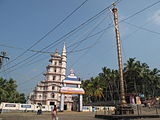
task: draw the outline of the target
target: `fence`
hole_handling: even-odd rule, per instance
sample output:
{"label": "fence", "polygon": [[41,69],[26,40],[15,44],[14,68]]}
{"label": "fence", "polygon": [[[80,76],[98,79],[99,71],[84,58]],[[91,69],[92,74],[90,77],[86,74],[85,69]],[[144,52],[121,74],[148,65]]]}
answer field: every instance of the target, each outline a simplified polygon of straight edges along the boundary
{"label": "fence", "polygon": [[[160,115],[160,105],[148,106],[144,106],[143,104],[141,105],[132,105],[132,109],[134,110],[134,115],[138,115],[136,116],[141,115]],[[115,112],[116,108],[114,107],[100,106],[102,107],[95,107],[95,115],[115,115]]]}

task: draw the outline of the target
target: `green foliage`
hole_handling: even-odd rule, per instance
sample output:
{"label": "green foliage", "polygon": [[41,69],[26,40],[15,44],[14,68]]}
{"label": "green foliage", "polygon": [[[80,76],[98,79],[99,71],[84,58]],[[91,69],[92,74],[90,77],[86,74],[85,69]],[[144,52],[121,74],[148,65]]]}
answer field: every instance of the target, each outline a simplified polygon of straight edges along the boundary
{"label": "green foliage", "polygon": [[23,94],[18,93],[16,89],[17,88],[16,81],[12,79],[7,80],[2,78],[0,78],[0,102],[9,102],[14,103],[12,102],[19,103],[24,103],[26,102],[25,97],[25,95]]}
{"label": "green foliage", "polygon": [[[158,68],[150,69],[149,66],[145,63],[141,63],[140,61],[136,61],[135,58],[129,58],[129,60],[124,64],[123,75],[124,73],[125,90],[126,94],[144,94],[146,98],[153,96],[152,97],[160,96],[160,73],[159,75],[160,70],[156,69]],[[93,77],[88,80],[84,80],[82,83],[82,86],[86,92],[86,94],[84,97],[84,102],[87,103],[101,101],[111,101],[118,100],[119,98],[119,74],[118,70],[112,70],[109,68],[104,67],[97,77],[93,78]]]}

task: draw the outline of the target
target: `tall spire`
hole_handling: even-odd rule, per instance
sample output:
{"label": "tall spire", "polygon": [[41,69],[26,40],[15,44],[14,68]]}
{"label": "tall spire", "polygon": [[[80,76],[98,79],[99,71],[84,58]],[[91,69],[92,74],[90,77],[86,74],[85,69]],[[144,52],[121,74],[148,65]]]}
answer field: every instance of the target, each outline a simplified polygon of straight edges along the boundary
{"label": "tall spire", "polygon": [[64,41],[64,44],[62,52],[66,52],[66,45]]}
{"label": "tall spire", "polygon": [[64,80],[65,79],[66,69],[67,58],[66,53],[66,49],[65,42],[62,50],[61,58],[62,56],[62,70],[61,70],[63,75],[61,79],[62,80]]}
{"label": "tall spire", "polygon": [[64,41],[64,45],[62,51],[62,56],[66,56],[66,46]]}

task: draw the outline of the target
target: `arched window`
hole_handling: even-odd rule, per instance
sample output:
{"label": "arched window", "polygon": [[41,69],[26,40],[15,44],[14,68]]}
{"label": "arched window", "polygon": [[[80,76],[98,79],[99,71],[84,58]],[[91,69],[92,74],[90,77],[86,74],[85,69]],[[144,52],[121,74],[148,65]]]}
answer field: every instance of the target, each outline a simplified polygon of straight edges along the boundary
{"label": "arched window", "polygon": [[56,76],[53,76],[53,80],[56,80]]}
{"label": "arched window", "polygon": [[52,90],[56,89],[54,88],[56,87],[52,86]]}
{"label": "arched window", "polygon": [[52,93],[51,96],[53,99],[55,97],[54,93]]}

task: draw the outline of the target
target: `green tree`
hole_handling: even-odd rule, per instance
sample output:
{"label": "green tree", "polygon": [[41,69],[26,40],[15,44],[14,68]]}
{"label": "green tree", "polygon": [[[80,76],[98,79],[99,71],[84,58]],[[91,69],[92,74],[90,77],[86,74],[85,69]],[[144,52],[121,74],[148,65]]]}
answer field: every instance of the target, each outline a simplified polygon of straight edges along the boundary
{"label": "green tree", "polygon": [[2,78],[0,78],[0,102],[13,102],[20,103],[18,102],[23,103],[25,103],[26,102],[25,97],[25,95],[23,94],[19,94],[21,93],[17,92],[16,87],[17,89],[16,81],[12,79],[7,80]]}
{"label": "green tree", "polygon": [[[147,99],[150,96],[154,96],[152,97],[159,96],[160,96],[160,70],[156,69],[158,68],[150,69],[149,67],[146,63],[142,63],[134,58],[129,58],[127,62],[124,65],[123,74],[124,72],[125,89],[126,93],[135,94],[144,94]],[[110,68],[104,67],[99,75],[94,78],[93,77],[89,79],[82,82],[82,86],[87,94],[85,95],[84,99],[86,102],[90,102],[90,101],[94,102],[99,101],[109,101],[118,100],[119,98],[119,74],[118,70],[111,70]]]}

